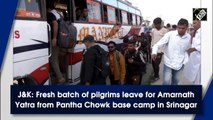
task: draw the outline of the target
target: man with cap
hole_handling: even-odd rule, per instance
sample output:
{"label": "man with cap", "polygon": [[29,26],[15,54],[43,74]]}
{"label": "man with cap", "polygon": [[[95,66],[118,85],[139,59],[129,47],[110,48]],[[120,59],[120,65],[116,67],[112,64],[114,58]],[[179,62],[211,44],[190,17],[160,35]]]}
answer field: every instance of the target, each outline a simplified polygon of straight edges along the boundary
{"label": "man with cap", "polygon": [[95,68],[96,64],[98,51],[97,49],[102,49],[99,45],[95,45],[95,41],[93,36],[89,35],[87,35],[83,40],[84,45],[85,43],[86,48],[83,53],[83,57],[82,60],[80,76],[82,86],[83,85],[89,85],[102,84],[106,84],[105,79],[104,79],[99,75],[97,75],[97,69]]}

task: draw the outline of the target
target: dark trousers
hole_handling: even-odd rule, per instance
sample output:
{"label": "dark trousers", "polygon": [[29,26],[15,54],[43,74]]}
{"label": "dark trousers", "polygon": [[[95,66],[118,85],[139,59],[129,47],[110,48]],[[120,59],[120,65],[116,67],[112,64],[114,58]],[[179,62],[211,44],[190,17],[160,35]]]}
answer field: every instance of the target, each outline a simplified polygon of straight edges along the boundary
{"label": "dark trousers", "polygon": [[159,77],[159,68],[160,70],[159,65],[160,65],[163,53],[157,53],[157,57],[154,62],[152,59],[152,64],[154,72],[154,77],[157,78]]}
{"label": "dark trousers", "polygon": [[114,79],[114,75],[110,75],[109,77],[110,81],[110,84],[113,85],[119,85],[120,80],[116,80]]}

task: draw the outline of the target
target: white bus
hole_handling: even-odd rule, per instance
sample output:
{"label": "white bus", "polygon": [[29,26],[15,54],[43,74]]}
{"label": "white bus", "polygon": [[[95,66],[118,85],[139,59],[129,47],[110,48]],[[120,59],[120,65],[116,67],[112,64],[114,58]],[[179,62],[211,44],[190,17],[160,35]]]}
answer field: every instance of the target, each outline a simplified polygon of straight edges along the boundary
{"label": "white bus", "polygon": [[[56,9],[62,13],[66,21],[71,21],[77,29],[77,43],[75,47],[70,49],[66,49],[67,55],[65,71],[66,72],[65,77],[71,83],[76,83],[80,81],[80,71],[81,65],[82,53],[85,47],[82,43],[83,38],[88,34],[93,35],[97,43],[106,49],[106,43],[110,41],[115,41],[119,46],[123,41],[123,37],[131,37],[135,34],[140,34],[142,29],[142,18],[140,10],[133,6],[129,3],[121,0],[47,0],[50,1],[55,2]],[[17,12],[16,19],[14,23],[14,38],[13,36],[14,44],[14,79],[18,79],[27,77],[32,79],[38,84],[43,84],[48,79],[49,73],[49,65],[48,58],[51,52],[50,51],[48,39],[48,27],[46,19],[46,15],[45,0],[19,0],[19,7],[17,8]],[[80,12],[85,9],[89,10],[88,11],[88,21],[79,21]],[[24,50],[20,50],[21,47]]]}
{"label": "white bus", "polygon": [[43,0],[19,0],[15,18],[13,25],[13,29],[12,31],[13,37],[10,38],[13,40],[14,45],[13,50],[14,55],[13,59],[14,63],[14,81],[24,82],[26,84],[33,85],[50,84],[48,83],[49,77],[49,58],[50,54],[49,50],[48,29],[48,25],[46,20],[45,1]]}

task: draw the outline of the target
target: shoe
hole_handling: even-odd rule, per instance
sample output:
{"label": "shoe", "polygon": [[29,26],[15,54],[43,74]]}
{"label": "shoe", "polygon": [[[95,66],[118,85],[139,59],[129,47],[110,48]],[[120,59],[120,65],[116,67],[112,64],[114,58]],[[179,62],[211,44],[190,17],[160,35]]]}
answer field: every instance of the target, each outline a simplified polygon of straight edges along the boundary
{"label": "shoe", "polygon": [[161,78],[157,77],[154,77],[156,78],[152,79],[152,82],[155,82],[159,80]]}
{"label": "shoe", "polygon": [[158,81],[160,78],[159,77],[155,77],[154,80],[154,81]]}

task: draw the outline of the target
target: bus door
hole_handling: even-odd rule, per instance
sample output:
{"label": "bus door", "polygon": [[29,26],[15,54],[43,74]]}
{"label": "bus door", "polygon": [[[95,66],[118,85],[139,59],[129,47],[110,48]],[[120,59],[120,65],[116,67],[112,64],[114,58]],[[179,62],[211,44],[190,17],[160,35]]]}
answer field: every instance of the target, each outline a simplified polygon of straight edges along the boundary
{"label": "bus door", "polygon": [[[73,13],[70,11],[74,11],[71,9],[73,9],[72,5],[73,0],[48,0],[48,2],[54,2],[55,8],[59,14],[63,17],[64,21],[71,23],[73,22],[73,17],[71,13]],[[69,68],[69,55],[73,49],[74,48],[62,48],[61,46],[60,50],[59,61],[59,66],[63,76],[66,80],[66,82],[69,82],[69,77],[68,77],[70,74],[68,70]]]}
{"label": "bus door", "polygon": [[14,44],[13,48],[14,56],[14,84],[18,84],[37,85],[44,85],[49,84],[49,58],[50,54],[51,54],[49,49],[48,30],[48,25],[46,19],[46,11],[45,0],[19,0],[13,27],[13,35],[12,39]]}

